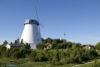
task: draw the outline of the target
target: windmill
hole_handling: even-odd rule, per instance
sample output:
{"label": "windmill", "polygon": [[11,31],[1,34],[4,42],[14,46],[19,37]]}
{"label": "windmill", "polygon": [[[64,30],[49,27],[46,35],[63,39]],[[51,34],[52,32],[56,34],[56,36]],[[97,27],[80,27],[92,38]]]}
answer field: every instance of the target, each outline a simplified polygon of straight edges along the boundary
{"label": "windmill", "polygon": [[36,49],[36,45],[39,44],[41,44],[42,43],[40,30],[40,26],[43,26],[39,23],[38,18],[38,16],[36,6],[35,7],[37,18],[37,20],[33,19],[29,19],[25,21],[24,25],[24,29],[21,37],[21,40],[23,40],[23,43],[29,43],[32,49]]}

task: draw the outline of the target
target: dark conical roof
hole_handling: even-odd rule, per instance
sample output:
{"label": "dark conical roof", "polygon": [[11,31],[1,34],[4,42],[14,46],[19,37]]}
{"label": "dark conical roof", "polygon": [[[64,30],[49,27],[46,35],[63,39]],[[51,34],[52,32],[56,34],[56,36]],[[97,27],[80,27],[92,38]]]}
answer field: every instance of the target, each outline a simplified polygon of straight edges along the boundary
{"label": "dark conical roof", "polygon": [[31,19],[29,19],[25,21],[24,25],[29,24],[34,24],[39,25],[39,22],[37,20]]}

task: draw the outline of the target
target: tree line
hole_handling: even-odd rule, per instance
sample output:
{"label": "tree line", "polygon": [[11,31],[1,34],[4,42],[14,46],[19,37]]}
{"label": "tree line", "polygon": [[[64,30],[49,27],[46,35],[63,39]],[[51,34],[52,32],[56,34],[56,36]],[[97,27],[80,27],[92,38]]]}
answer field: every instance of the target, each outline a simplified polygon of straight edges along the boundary
{"label": "tree line", "polygon": [[[98,48],[94,47],[88,50],[83,48],[82,48],[80,43],[74,43],[65,41],[67,40],[61,39],[53,39],[49,38],[45,39],[42,38],[42,42],[44,43],[40,44],[39,44],[35,47],[37,47],[37,50],[35,50],[31,49],[30,44],[24,44],[24,46],[22,47],[16,47],[9,49],[8,49],[3,45],[5,45],[9,42],[5,41],[4,41],[2,45],[0,47],[0,57],[3,58],[19,59],[23,58],[27,58],[29,60],[27,61],[38,62],[42,62],[46,61],[51,64],[54,65],[59,65],[73,63],[81,63],[87,61],[92,60],[97,57],[98,57],[97,49]],[[45,48],[49,45],[48,44],[53,46],[49,49],[43,49]],[[95,45],[98,46],[98,45],[99,44]]]}

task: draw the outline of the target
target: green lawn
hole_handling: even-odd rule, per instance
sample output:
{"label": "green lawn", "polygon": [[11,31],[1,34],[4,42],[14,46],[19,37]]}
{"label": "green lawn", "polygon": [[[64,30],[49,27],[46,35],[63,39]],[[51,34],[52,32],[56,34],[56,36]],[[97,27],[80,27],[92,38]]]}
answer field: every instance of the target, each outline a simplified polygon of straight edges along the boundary
{"label": "green lawn", "polygon": [[30,62],[32,63],[29,62],[27,63],[19,65],[22,67],[72,67],[74,65],[72,64],[60,65],[57,66],[51,65],[46,62]]}
{"label": "green lawn", "polygon": [[100,59],[98,59],[95,61],[96,60],[82,64],[76,65],[73,67],[100,67]]}
{"label": "green lawn", "polygon": [[[62,65],[54,66],[56,65],[51,65],[47,62],[35,62],[27,61],[23,63],[21,63],[21,59],[17,60],[19,59],[12,59],[14,60],[5,58],[4,59],[0,58],[0,67],[4,67],[6,64],[7,67],[11,67],[10,66],[8,66],[12,64],[11,62],[15,62],[13,64],[14,65],[18,67],[71,67],[75,64],[70,64]],[[16,64],[17,63],[19,64]]]}

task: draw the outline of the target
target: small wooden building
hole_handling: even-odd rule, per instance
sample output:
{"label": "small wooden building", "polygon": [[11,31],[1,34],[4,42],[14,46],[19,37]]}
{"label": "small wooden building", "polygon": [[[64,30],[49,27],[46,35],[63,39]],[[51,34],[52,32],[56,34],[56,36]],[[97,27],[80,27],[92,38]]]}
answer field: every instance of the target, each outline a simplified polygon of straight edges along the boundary
{"label": "small wooden building", "polygon": [[4,46],[8,49],[15,47],[21,47],[25,44],[19,43],[11,43]]}

